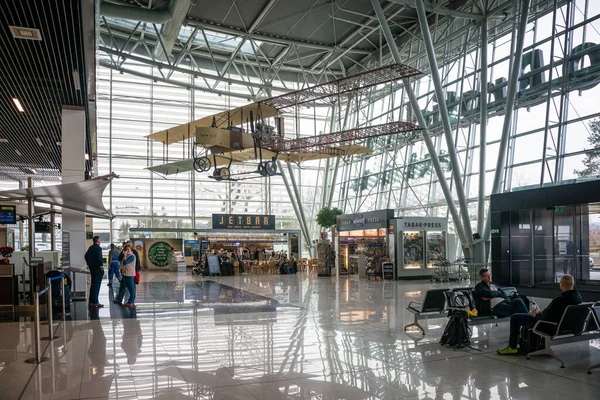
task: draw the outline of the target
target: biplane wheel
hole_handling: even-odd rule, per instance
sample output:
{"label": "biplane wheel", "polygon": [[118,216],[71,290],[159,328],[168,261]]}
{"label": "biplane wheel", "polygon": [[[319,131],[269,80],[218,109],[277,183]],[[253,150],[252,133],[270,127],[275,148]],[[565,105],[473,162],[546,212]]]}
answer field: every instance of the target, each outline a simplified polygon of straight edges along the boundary
{"label": "biplane wheel", "polygon": [[203,172],[208,171],[211,167],[211,162],[209,158],[207,157],[200,157],[194,159],[194,169],[198,172]]}
{"label": "biplane wheel", "polygon": [[262,176],[267,176],[267,174],[265,166],[263,162],[261,162],[263,161],[259,162],[257,169],[258,173]]}
{"label": "biplane wheel", "polygon": [[216,169],[215,172],[215,176],[219,178],[216,179],[221,180],[228,180],[230,177],[230,172],[229,168],[225,167],[221,167],[223,168]]}
{"label": "biplane wheel", "polygon": [[266,173],[266,175],[271,176],[275,175],[277,172],[277,165],[275,161],[267,161],[266,163],[265,161],[264,169]]}

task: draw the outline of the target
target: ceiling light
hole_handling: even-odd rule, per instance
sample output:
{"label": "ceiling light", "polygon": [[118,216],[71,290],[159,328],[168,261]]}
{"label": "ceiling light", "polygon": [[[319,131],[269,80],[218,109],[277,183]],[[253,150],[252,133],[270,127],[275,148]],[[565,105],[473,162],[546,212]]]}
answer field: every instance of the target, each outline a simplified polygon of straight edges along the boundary
{"label": "ceiling light", "polygon": [[8,139],[4,138],[0,138],[0,143],[8,143]]}
{"label": "ceiling light", "polygon": [[74,85],[76,90],[80,91],[81,89],[80,76],[78,70],[73,70],[72,76],[73,74],[73,79]]}
{"label": "ceiling light", "polygon": [[12,99],[15,105],[20,112],[24,112],[25,111],[19,100],[20,99],[14,98]]}
{"label": "ceiling light", "polygon": [[85,160],[89,160],[89,154],[87,153],[85,153]]}
{"label": "ceiling light", "polygon": [[50,166],[54,168],[55,166],[55,165],[51,159],[49,162]]}
{"label": "ceiling light", "polygon": [[57,141],[56,144],[57,146],[61,146],[62,144],[62,142],[61,141]]}
{"label": "ceiling light", "polygon": [[37,142],[40,147],[43,147],[43,144],[40,138],[39,137],[35,137],[36,142]]}
{"label": "ceiling light", "polygon": [[22,153],[17,149],[15,149],[15,151],[18,156],[22,156]]}
{"label": "ceiling light", "polygon": [[30,170],[32,173],[33,174],[37,174],[37,170],[33,168],[30,168]]}

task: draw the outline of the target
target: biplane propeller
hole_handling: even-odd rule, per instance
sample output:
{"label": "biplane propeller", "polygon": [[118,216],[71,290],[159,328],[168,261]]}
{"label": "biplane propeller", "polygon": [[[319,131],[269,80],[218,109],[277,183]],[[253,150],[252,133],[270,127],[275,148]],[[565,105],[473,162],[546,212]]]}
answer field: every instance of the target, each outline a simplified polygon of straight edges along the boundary
{"label": "biplane propeller", "polygon": [[[296,163],[326,158],[343,157],[371,153],[371,148],[358,144],[369,138],[397,134],[402,134],[405,143],[411,143],[419,139],[420,127],[410,122],[399,121],[370,126],[359,126],[345,130],[320,135],[289,139],[285,137],[283,113],[286,109],[300,105],[313,106],[338,102],[338,110],[341,110],[340,98],[342,93],[357,92],[366,88],[420,75],[419,71],[401,64],[394,64],[388,66],[253,103],[151,134],[147,139],[163,143],[166,148],[171,144],[188,140],[196,141],[194,148],[203,148],[204,152],[186,160],[169,163],[167,150],[167,163],[147,168],[164,176],[192,170],[203,172],[213,171],[209,177],[217,181],[226,181],[250,179],[247,175],[257,174],[260,178],[279,175],[277,161]],[[245,163],[257,160],[256,170],[232,173],[231,169],[232,163]]]}

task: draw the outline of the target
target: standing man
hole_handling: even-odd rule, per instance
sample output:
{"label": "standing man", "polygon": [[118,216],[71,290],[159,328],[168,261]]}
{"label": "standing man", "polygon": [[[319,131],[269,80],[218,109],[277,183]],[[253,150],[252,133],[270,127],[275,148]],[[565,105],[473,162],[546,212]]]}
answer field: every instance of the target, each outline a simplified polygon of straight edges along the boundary
{"label": "standing man", "polygon": [[103,307],[103,304],[99,303],[98,297],[102,279],[104,274],[102,252],[100,245],[101,242],[99,236],[93,236],[93,244],[88,249],[85,255],[85,259],[91,275],[91,282],[89,300],[89,306],[97,308]]}
{"label": "standing man", "polygon": [[111,247],[109,253],[110,267],[108,273],[108,286],[110,287],[112,286],[113,276],[116,276],[119,281],[121,281],[121,277],[119,261],[119,252],[113,243],[111,243]]}

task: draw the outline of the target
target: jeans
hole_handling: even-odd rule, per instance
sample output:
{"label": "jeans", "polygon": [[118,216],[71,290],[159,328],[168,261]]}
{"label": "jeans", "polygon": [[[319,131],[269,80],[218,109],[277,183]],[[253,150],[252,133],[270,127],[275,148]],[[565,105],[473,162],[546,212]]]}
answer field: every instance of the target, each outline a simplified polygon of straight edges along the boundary
{"label": "jeans", "polygon": [[113,280],[113,276],[116,276],[118,280],[121,280],[121,276],[119,262],[117,261],[112,261],[108,271],[108,279],[111,284]]}
{"label": "jeans", "polygon": [[134,277],[128,276],[124,276],[123,279],[123,283],[127,288],[129,292],[129,298],[127,303],[132,305],[135,301],[136,295],[136,289],[134,281]]}
{"label": "jeans", "polygon": [[510,316],[514,314],[524,313],[528,313],[529,311],[521,298],[517,298],[515,299],[507,299],[499,303],[492,309],[492,313],[500,318],[506,317]]}
{"label": "jeans", "polygon": [[510,324],[510,330],[509,345],[512,349],[517,348],[519,334],[522,328],[527,329],[532,328],[535,324],[535,322],[539,320],[543,317],[539,314],[535,317],[534,317],[528,313],[520,313],[511,315]]}
{"label": "jeans", "polygon": [[128,303],[133,303],[135,299],[136,295],[136,290],[134,281],[134,277],[128,276],[123,276],[117,297],[115,300],[117,302],[122,303],[126,290],[129,291],[129,296]]}
{"label": "jeans", "polygon": [[98,297],[101,285],[101,282],[105,271],[101,268],[90,268],[91,282],[89,300],[89,304],[98,304]]}

